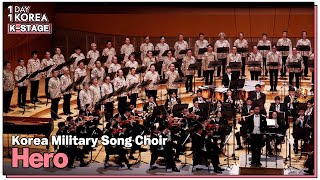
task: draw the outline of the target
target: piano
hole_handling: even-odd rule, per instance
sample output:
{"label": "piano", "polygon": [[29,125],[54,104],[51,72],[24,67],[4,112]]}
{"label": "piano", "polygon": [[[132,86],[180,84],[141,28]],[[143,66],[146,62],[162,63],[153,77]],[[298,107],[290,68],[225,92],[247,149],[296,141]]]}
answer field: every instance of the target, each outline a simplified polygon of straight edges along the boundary
{"label": "piano", "polygon": [[[50,118],[43,118],[23,117],[3,116],[3,133],[6,134],[43,134],[43,135],[50,140],[50,135],[53,130],[54,126],[54,121]],[[47,149],[49,149],[49,146],[47,146]]]}

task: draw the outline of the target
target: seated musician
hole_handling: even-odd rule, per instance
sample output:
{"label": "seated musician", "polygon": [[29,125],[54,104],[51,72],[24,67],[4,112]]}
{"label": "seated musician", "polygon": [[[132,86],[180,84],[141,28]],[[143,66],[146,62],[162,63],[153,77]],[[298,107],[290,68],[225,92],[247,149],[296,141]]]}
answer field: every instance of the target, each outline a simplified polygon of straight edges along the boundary
{"label": "seated musician", "polygon": [[311,136],[309,137],[311,137],[310,141],[313,141],[314,135],[314,127],[313,129],[314,123],[314,100],[312,99],[310,100],[308,100],[307,103],[307,110],[305,112],[305,116],[307,117],[308,121],[311,121],[308,123],[310,126],[309,130],[310,129]]}
{"label": "seated musician", "polygon": [[219,110],[219,112],[223,111],[222,102],[223,101],[219,100],[215,103],[217,104],[214,104],[213,110],[214,112],[218,112]]}
{"label": "seated musician", "polygon": [[[253,106],[250,105],[251,107],[248,112],[247,115],[241,117],[240,121],[237,122],[241,125],[240,130],[240,131],[235,133],[237,143],[238,147],[234,150],[243,150],[243,147],[241,143],[240,137],[242,137],[243,141],[244,144],[249,142],[248,139],[247,130],[247,126],[248,116],[253,115],[254,113]],[[250,101],[251,103],[251,100]]]}
{"label": "seated musician", "polygon": [[220,161],[219,163],[219,158],[220,150],[217,142],[217,138],[215,136],[214,138],[213,130],[207,130],[207,135],[205,141],[206,148],[208,153],[208,157],[210,160],[213,166],[215,174],[216,173],[222,173],[220,172],[224,170],[219,167]]}
{"label": "seated musician", "polygon": [[273,111],[278,112],[285,112],[286,110],[285,104],[281,104],[280,101],[280,96],[277,96],[274,98],[275,102],[274,104],[271,103],[269,110],[269,112],[275,112]]}
{"label": "seated musician", "polygon": [[295,88],[291,86],[289,88],[289,95],[287,95],[284,99],[284,103],[286,107],[285,119],[286,123],[286,127],[288,130],[289,126],[289,116],[293,116],[292,117],[296,116],[295,107],[296,102],[297,104],[297,96],[295,90]]}
{"label": "seated musician", "polygon": [[222,112],[221,111],[217,111],[216,113],[216,117],[209,122],[209,124],[214,124],[218,127],[218,131],[217,133],[220,137],[220,149],[222,150],[224,146],[224,144],[225,138],[228,133],[230,133],[230,129],[228,124],[228,120],[226,119],[222,116]]}
{"label": "seated musician", "polygon": [[197,101],[199,103],[205,103],[206,102],[206,98],[204,98],[202,94],[202,90],[198,89],[197,91],[197,95],[193,100],[193,102]]}
{"label": "seated musician", "polygon": [[266,100],[266,95],[262,92],[261,87],[261,86],[262,85],[258,84],[256,85],[255,86],[255,91],[251,93],[250,98],[251,100],[252,98],[253,102],[260,105],[261,102],[262,104],[263,109],[262,107],[262,109],[260,108],[261,109],[261,113],[265,115],[266,113],[266,111],[264,107]]}
{"label": "seated musician", "polygon": [[[70,157],[71,161],[70,164],[72,164],[70,168],[74,168],[73,163],[75,159],[80,161],[80,165],[78,166],[83,167],[84,167],[88,165],[89,163],[84,161],[85,156],[86,157],[82,149],[79,148],[75,145],[72,145],[68,146],[68,148],[70,153]],[[77,136],[77,131],[76,133],[77,126],[75,125],[70,127],[67,135],[72,136]]]}
{"label": "seated musician", "polygon": [[250,115],[248,118],[247,124],[248,130],[248,136],[251,140],[250,139],[251,144],[252,154],[252,160],[250,164],[251,165],[255,165],[253,164],[257,165],[255,166],[262,165],[260,161],[261,155],[261,150],[263,146],[264,145],[262,140],[266,137],[262,134],[265,133],[267,127],[266,118],[263,114],[260,113],[260,106],[255,106],[254,109],[254,115]]}
{"label": "seated musician", "polygon": [[310,138],[310,130],[313,126],[313,120],[309,119],[306,115],[305,117],[305,110],[301,109],[300,108],[298,115],[298,116],[295,120],[293,126],[293,135],[292,133],[294,140],[294,150],[295,154],[298,154],[298,142],[299,140],[303,140],[303,144],[301,145],[301,149],[303,149]]}
{"label": "seated musician", "polygon": [[198,170],[197,166],[203,164],[201,163],[205,163],[207,166],[207,155],[208,155],[205,143],[205,137],[203,129],[203,127],[201,124],[197,124],[194,129],[195,131],[195,132],[192,138],[192,142],[193,160],[193,167],[195,167],[197,171]]}
{"label": "seated musician", "polygon": [[[285,122],[284,120],[279,118],[278,116],[278,112],[274,111],[272,113],[272,117],[269,118],[272,119],[276,120],[276,123],[274,127],[268,127],[268,130],[266,130],[270,133],[273,133],[280,134],[275,136],[275,149],[277,152],[281,150],[278,149],[278,145],[281,144],[282,141],[284,136],[280,136],[278,135],[283,134],[283,129],[285,129]],[[267,148],[268,154],[269,156],[273,155],[270,143],[271,143],[272,138],[270,136],[268,137],[267,138]]]}
{"label": "seated musician", "polygon": [[[119,156],[117,163],[120,167],[121,168],[125,167],[124,166],[122,163],[124,162],[129,170],[133,164],[130,164],[126,156],[127,152],[127,149],[124,148],[124,145],[117,145],[115,151]],[[117,133],[114,134],[114,137],[117,138],[129,138],[130,136],[130,132],[129,127],[128,129],[126,125],[124,125],[121,130]]]}
{"label": "seated musician", "polygon": [[227,72],[223,75],[222,84],[225,88],[230,88],[231,83],[232,81],[236,81],[238,78],[235,74],[231,72],[231,67],[229,66],[227,66],[226,71]]}
{"label": "seated musician", "polygon": [[241,114],[242,118],[244,116],[248,116],[251,109],[253,108],[252,101],[250,98],[247,98],[246,102],[242,108]]}
{"label": "seated musician", "polygon": [[201,117],[200,118],[201,112],[202,111],[199,107],[199,105],[198,101],[194,101],[193,103],[193,107],[190,107],[189,110],[190,113],[195,115],[195,120],[199,120]]}
{"label": "seated musician", "polygon": [[[172,145],[169,141],[168,143],[170,144],[167,146],[167,145],[150,145],[151,156],[150,165],[150,170],[157,168],[156,163],[157,160],[159,156],[164,156],[167,162],[166,163],[168,170],[170,167],[173,171],[178,172],[180,171],[177,169],[175,164],[173,160],[173,153],[166,153],[166,150],[169,151],[169,149],[172,150]],[[162,127],[158,127],[160,128],[159,130],[156,126],[152,126],[151,129],[152,130],[151,139],[155,138],[159,139],[159,135],[161,135],[164,137],[168,137],[168,139],[171,139],[167,136],[170,134],[168,129],[165,130],[165,133],[161,133],[160,130],[160,129],[162,130],[166,128]]]}
{"label": "seated musician", "polygon": [[156,108],[157,104],[154,100],[154,97],[150,95],[149,97],[148,95],[148,102],[145,103],[143,107],[143,111],[148,112],[152,112],[155,106]]}
{"label": "seated musician", "polygon": [[233,94],[231,90],[229,89],[228,89],[225,95],[224,102],[227,103],[234,104],[235,102]]}
{"label": "seated musician", "polygon": [[172,110],[174,105],[179,104],[181,104],[181,100],[178,98],[177,98],[175,93],[173,91],[173,93],[168,96],[170,96],[169,99],[166,100],[165,105],[166,109],[168,110]]}
{"label": "seated musician", "polygon": [[309,142],[310,150],[309,150],[310,152],[308,153],[308,157],[304,164],[304,167],[309,168],[306,170],[304,170],[305,174],[310,175],[314,175],[314,161],[315,163],[314,158],[314,142],[312,141]]}

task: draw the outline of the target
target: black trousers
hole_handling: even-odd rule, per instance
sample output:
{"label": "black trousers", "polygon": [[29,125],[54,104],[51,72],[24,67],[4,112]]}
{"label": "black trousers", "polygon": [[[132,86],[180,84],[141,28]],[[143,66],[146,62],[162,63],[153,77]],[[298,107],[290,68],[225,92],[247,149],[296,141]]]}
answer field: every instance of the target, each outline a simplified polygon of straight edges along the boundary
{"label": "black trousers", "polygon": [[257,134],[251,134],[251,140],[252,156],[252,163],[258,163],[260,162],[261,154],[261,150],[263,146],[263,141],[262,143],[263,135]]}
{"label": "black trousers", "polygon": [[288,56],[282,56],[282,63],[281,72],[281,76],[286,76],[286,71],[287,73],[286,68],[286,61]]}
{"label": "black trousers", "polygon": [[261,73],[261,71],[250,71],[251,80],[259,80],[259,77]]}
{"label": "black trousers", "polygon": [[222,69],[222,75],[225,74],[226,66],[226,58],[222,59],[217,59],[220,60],[222,63],[222,67],[220,66],[218,67],[217,72],[217,76],[220,77],[221,75],[221,67]]}
{"label": "black trousers", "polygon": [[138,97],[138,93],[132,93],[129,97],[130,100],[130,104],[134,105],[134,107],[136,107],[137,97]]}
{"label": "black trousers", "polygon": [[77,101],[77,106],[80,111],[81,108],[80,103],[79,94],[81,90],[78,90]]}
{"label": "black trousers", "polygon": [[[197,72],[199,79],[202,75],[201,71],[202,67],[203,66],[198,66],[197,71]],[[197,59],[197,62],[202,62],[202,59]]]}
{"label": "black trousers", "polygon": [[109,120],[113,117],[114,111],[113,113],[114,106],[112,102],[107,102],[104,106],[106,107],[104,108],[105,114],[105,120],[109,122]]}
{"label": "black trousers", "polygon": [[64,114],[70,114],[71,110],[70,112],[70,104],[71,94],[67,94],[63,95],[63,101],[64,99],[63,106],[63,110]]}
{"label": "black trousers", "polygon": [[3,107],[4,111],[8,111],[10,107],[12,97],[13,93],[13,89],[12,91],[4,91],[3,94]]}
{"label": "black trousers", "polygon": [[39,80],[35,80],[37,81],[30,81],[31,85],[30,96],[30,100],[33,104],[36,100],[37,103],[38,99],[38,95],[39,85]]}
{"label": "black trousers", "polygon": [[271,90],[275,90],[277,89],[278,77],[278,71],[279,73],[278,69],[270,69],[270,82]]}
{"label": "black trousers", "polygon": [[267,64],[266,63],[266,58],[263,58],[263,64],[264,72],[265,76],[268,76]]}
{"label": "black trousers", "polygon": [[193,166],[195,166],[201,164],[207,160],[207,152],[201,150],[199,151],[194,151],[193,154]]}
{"label": "black trousers", "polygon": [[295,76],[295,83],[297,84],[295,84],[298,89],[300,84],[300,79],[299,79],[301,75],[301,73],[299,73],[289,72],[289,84],[292,85],[293,85],[293,79]]}
{"label": "black trousers", "polygon": [[167,89],[167,94],[169,95],[175,93],[177,96],[178,94],[178,89]]}
{"label": "black trousers", "polygon": [[204,74],[205,78],[205,84],[208,85],[212,85],[213,83],[214,70],[207,70],[207,72],[206,70]]}
{"label": "black trousers", "polygon": [[51,99],[51,118],[55,120],[56,119],[58,118],[58,107],[60,99],[61,98],[53,98],[55,99]]}
{"label": "black trousers", "polygon": [[120,115],[123,115],[125,113],[127,105],[127,98],[126,96],[124,97],[117,97],[118,103],[118,111]]}
{"label": "black trousers", "polygon": [[188,91],[192,91],[193,87],[192,89],[193,83],[193,75],[186,75],[187,79],[185,85],[187,93]]}
{"label": "black trousers", "polygon": [[154,98],[154,102],[156,102],[157,90],[146,90],[146,94],[148,97],[151,96]]}
{"label": "black trousers", "polygon": [[241,57],[242,61],[242,70],[241,68],[242,72],[242,76],[245,76],[245,69],[246,61],[246,57]]}
{"label": "black trousers", "polygon": [[47,99],[50,99],[50,93],[48,91],[48,85],[50,78],[51,77],[47,77],[46,79],[45,77],[45,94]]}
{"label": "black trousers", "polygon": [[240,78],[240,71],[232,71],[232,73],[236,75],[237,78]]}
{"label": "black trousers", "polygon": [[240,132],[236,132],[235,135],[237,144],[240,148],[242,146],[240,136]]}
{"label": "black trousers", "polygon": [[307,77],[308,75],[308,57],[306,56],[301,56],[303,57],[304,67],[305,67],[304,72],[304,76]]}
{"label": "black trousers", "polygon": [[122,164],[123,161],[127,166],[129,163],[129,162],[127,158],[126,159],[127,150],[119,147],[119,148],[116,149],[116,151],[119,156],[117,164]]}
{"label": "black trousers", "polygon": [[27,103],[26,102],[27,86],[21,86],[23,87],[18,87],[18,97],[17,102],[18,100],[18,106],[23,106]]}

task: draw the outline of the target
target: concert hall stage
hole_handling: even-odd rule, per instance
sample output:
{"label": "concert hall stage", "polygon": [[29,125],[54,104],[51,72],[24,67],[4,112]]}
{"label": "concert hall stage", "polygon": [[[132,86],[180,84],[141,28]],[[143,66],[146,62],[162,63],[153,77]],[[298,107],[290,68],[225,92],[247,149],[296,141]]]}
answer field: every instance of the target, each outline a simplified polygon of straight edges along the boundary
{"label": "concert hall stage", "polygon": [[[256,167],[257,166],[252,166],[250,165],[251,159],[251,154],[248,154],[247,156],[244,154],[242,155],[240,155],[239,166],[239,175],[284,175],[284,168],[283,157],[281,156],[275,157],[267,157],[267,162],[266,160],[266,156],[261,156],[261,164],[263,165]],[[247,161],[246,160],[247,157]]]}

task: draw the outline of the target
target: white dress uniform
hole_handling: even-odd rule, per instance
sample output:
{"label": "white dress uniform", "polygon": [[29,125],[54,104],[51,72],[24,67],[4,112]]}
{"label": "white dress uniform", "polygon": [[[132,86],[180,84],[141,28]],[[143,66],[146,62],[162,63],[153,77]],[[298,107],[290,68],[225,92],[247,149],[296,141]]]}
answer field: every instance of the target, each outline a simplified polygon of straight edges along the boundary
{"label": "white dress uniform", "polygon": [[108,56],[108,58],[104,65],[104,67],[110,68],[109,67],[112,62],[113,55],[114,57],[116,54],[115,48],[111,47],[110,49],[108,48],[103,49],[102,56]]}
{"label": "white dress uniform", "polygon": [[203,55],[204,54],[199,55],[199,49],[206,48],[208,48],[206,47],[210,44],[209,43],[206,39],[202,40],[200,40],[200,39],[195,42],[195,47],[194,51],[195,55],[197,58],[198,59],[202,59]]}
{"label": "white dress uniform", "polygon": [[154,45],[151,43],[146,44],[148,43],[142,43],[140,47],[141,55],[141,59],[144,59],[145,58],[148,51],[153,51],[154,49]]}
{"label": "white dress uniform", "polygon": [[94,105],[101,99],[101,95],[100,86],[98,85],[91,85],[89,88],[91,92],[92,100],[93,105]]}
{"label": "white dress uniform", "polygon": [[259,40],[258,45],[257,43],[257,47],[260,46],[270,46],[270,50],[259,50],[259,53],[264,57],[262,58],[266,58],[268,53],[270,52],[272,48],[271,45],[271,41],[267,40],[266,41],[262,40]]}
{"label": "white dress uniform", "polygon": [[134,46],[132,44],[126,45],[128,44],[124,44],[124,46],[123,44],[120,50],[122,55],[123,53],[125,56],[124,55],[124,60],[125,62],[129,60],[128,59],[129,55],[133,53],[135,50],[134,51]]}
{"label": "white dress uniform", "polygon": [[100,54],[99,56],[99,52],[98,50],[92,51],[94,50],[90,50],[89,52],[88,50],[87,56],[86,56],[88,60],[90,57],[90,63],[89,61],[88,67],[89,69],[93,69],[95,66],[95,61],[99,58]]}
{"label": "white dress uniform", "polygon": [[85,57],[83,53],[77,54],[78,53],[74,53],[69,57],[72,58],[76,58],[74,63],[70,66],[70,69],[73,73],[77,68],[78,64],[78,60],[79,61],[83,59],[85,59]]}
{"label": "white dress uniform", "polygon": [[164,57],[162,56],[165,51],[170,49],[168,44],[166,43],[157,43],[155,47],[155,48],[156,51],[160,51],[158,56],[160,61],[163,61],[164,59]]}
{"label": "white dress uniform", "polygon": [[104,68],[100,67],[101,68],[94,67],[92,71],[91,72],[91,78],[97,78],[99,86],[101,86],[105,77],[105,72]]}
{"label": "white dress uniform", "polygon": [[174,55],[175,53],[175,58],[178,59],[184,59],[182,58],[186,55],[184,54],[180,54],[178,53],[182,50],[187,50],[188,48],[189,47],[187,42],[183,40],[181,43],[181,41],[177,41],[174,46],[175,51]]}
{"label": "white dress uniform", "polygon": [[129,61],[126,62],[125,67],[132,68],[133,68],[137,69],[138,67],[138,62],[134,60],[134,61],[129,60]]}
{"label": "white dress uniform", "polygon": [[84,90],[81,90],[79,94],[80,106],[82,110],[86,110],[86,105],[90,105],[92,108],[93,102],[91,90],[87,89],[89,90],[82,89]]}
{"label": "white dress uniform", "polygon": [[149,71],[151,65],[156,63],[156,61],[154,57],[153,57],[150,59],[149,57],[145,57],[147,58],[144,58],[142,65],[143,66],[147,67],[146,71]]}

